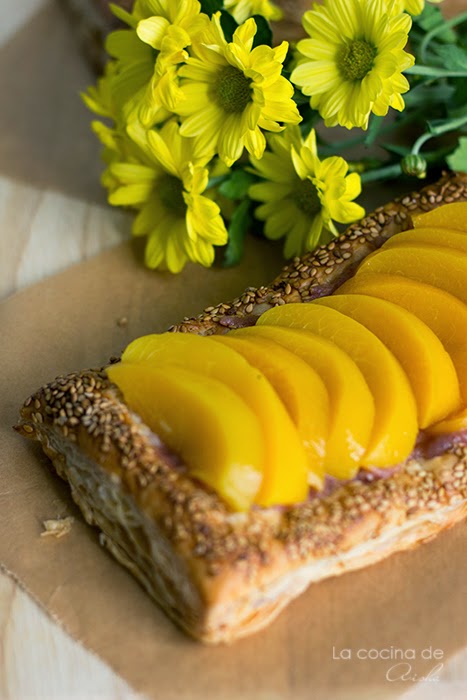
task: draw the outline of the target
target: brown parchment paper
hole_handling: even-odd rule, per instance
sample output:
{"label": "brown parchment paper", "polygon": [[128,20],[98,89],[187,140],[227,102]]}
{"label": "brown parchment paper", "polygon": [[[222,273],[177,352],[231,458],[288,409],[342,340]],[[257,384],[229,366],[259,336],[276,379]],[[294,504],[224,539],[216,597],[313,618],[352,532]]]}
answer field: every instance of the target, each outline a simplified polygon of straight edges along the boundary
{"label": "brown parchment paper", "polygon": [[[0,307],[0,445],[0,562],[68,632],[107,662],[135,688],[158,700],[237,699],[393,698],[410,689],[413,681],[387,682],[386,673],[396,677],[409,669],[389,671],[399,659],[381,659],[394,647],[412,656],[410,678],[423,676],[433,670],[440,661],[430,657],[430,649],[440,649],[444,660],[467,643],[466,581],[467,577],[467,538],[464,524],[411,552],[399,554],[374,567],[316,584],[297,600],[268,629],[231,647],[206,648],[187,638],[170,623],[139,586],[99,545],[97,534],[85,524],[71,500],[66,485],[50,472],[48,462],[36,445],[20,438],[12,429],[20,404],[35,388],[62,372],[102,364],[135,336],[161,329],[209,304],[231,298],[249,285],[265,283],[274,277],[281,265],[278,250],[252,239],[245,262],[235,270],[204,270],[190,267],[179,277],[148,272],[136,259],[129,243],[84,263],[8,299]],[[43,520],[75,515],[71,533],[60,539],[40,537]],[[117,323],[123,316],[129,321],[124,328]],[[380,658],[361,659],[370,653]]]}

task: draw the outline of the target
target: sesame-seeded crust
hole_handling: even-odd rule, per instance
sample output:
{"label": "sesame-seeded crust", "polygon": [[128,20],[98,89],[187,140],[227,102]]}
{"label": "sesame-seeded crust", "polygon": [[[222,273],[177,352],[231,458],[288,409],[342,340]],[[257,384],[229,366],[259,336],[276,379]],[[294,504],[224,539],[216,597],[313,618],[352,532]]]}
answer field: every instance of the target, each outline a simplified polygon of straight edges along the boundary
{"label": "sesame-seeded crust", "polygon": [[445,173],[437,183],[427,186],[421,190],[401,197],[384,206],[380,207],[360,221],[350,226],[342,235],[312,252],[293,259],[269,286],[247,288],[242,295],[230,302],[207,308],[196,318],[186,318],[179,324],[172,327],[173,331],[192,332],[206,335],[223,332],[239,325],[254,325],[258,316],[271,307],[292,302],[305,302],[331,292],[347,279],[352,276],[361,260],[382,245],[392,235],[411,227],[410,215],[433,209],[443,204],[467,200],[467,173]]}
{"label": "sesame-seeded crust", "polygon": [[[73,496],[89,522],[100,527],[103,542],[121,563],[128,567],[176,622],[195,637],[211,643],[226,642],[256,631],[270,622],[288,602],[313,581],[373,563],[394,552],[411,547],[461,520],[467,513],[467,446],[455,446],[438,458],[410,460],[391,476],[369,482],[357,480],[343,484],[331,495],[287,508],[253,509],[247,513],[232,513],[216,494],[189,477],[146,426],[126,407],[118,390],[109,381],[104,370],[89,370],[59,378],[38,390],[23,406],[17,429],[22,435],[39,440],[60,475],[69,482]],[[387,228],[378,231],[378,242],[405,227],[408,210],[428,209],[448,200],[467,199],[467,176],[444,176],[442,182],[366,218],[366,222],[389,216]],[[313,263],[322,258],[324,249],[302,259],[308,275],[295,260],[268,289],[283,295],[269,298],[266,304],[311,299],[315,283],[321,287],[326,271]],[[352,226],[348,237],[342,237],[326,248],[331,257],[354,263],[345,253],[361,258],[373,250],[358,226]],[[183,323],[177,330],[201,332],[225,332],[222,316],[208,313],[209,320]],[[350,275],[343,261],[337,272],[328,273],[335,285]],[[253,311],[243,303],[243,315]]]}
{"label": "sesame-seeded crust", "polygon": [[[467,512],[467,446],[458,446],[445,455],[429,460],[412,460],[393,476],[371,482],[356,481],[344,484],[330,496],[288,508],[254,509],[245,514],[231,513],[215,493],[211,493],[172,465],[152,434],[124,404],[116,388],[111,385],[102,371],[88,371],[60,378],[40,389],[23,407],[18,432],[39,440],[60,474],[70,482],[73,495],[89,523],[98,525],[104,534],[103,541],[123,564],[127,565],[178,624],[194,636],[208,642],[228,641],[260,629],[310,582],[368,564],[432,536],[461,519]],[[154,559],[154,547],[161,542],[168,543],[173,574],[170,584],[159,580],[161,562]],[[134,524],[137,514],[145,522]],[[97,487],[106,487],[104,498]],[[166,551],[163,570],[168,568]],[[143,530],[144,537],[134,535]]]}

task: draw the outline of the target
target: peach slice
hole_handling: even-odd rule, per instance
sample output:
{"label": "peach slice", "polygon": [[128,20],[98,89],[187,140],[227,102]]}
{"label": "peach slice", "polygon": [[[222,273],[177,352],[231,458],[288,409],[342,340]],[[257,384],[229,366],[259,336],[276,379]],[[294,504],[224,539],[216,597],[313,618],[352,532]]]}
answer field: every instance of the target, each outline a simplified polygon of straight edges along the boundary
{"label": "peach slice", "polygon": [[120,389],[128,406],[159,436],[167,446],[181,456],[189,469],[190,474],[215,489],[232,508],[246,511],[251,505],[261,484],[264,459],[264,447],[259,422],[253,411],[236,393],[219,381],[175,366],[158,369],[142,364],[121,363],[107,367],[107,375]]}
{"label": "peach slice", "polygon": [[[253,327],[242,329],[241,338],[247,337],[267,339],[272,345],[278,344],[290,351],[309,364],[320,374],[328,391],[330,403],[330,421],[325,458],[325,471],[333,476],[344,479],[352,478],[356,473],[369,441],[374,417],[374,401],[365,379],[357,366],[346,353],[330,341],[304,331],[276,326],[257,325]],[[313,397],[307,397],[307,398],[313,406]]]}
{"label": "peach slice", "polygon": [[437,423],[429,428],[427,432],[430,435],[438,436],[438,435],[458,433],[458,432],[467,431],[467,410],[466,408],[453,415]]}
{"label": "peach slice", "polygon": [[[193,334],[165,333],[142,337],[132,342],[121,357],[123,362],[136,362],[164,368],[167,373],[172,373],[172,365],[181,366],[190,371],[220,381],[240,396],[256,415],[265,447],[264,472],[260,490],[254,501],[261,505],[287,504],[302,501],[308,496],[308,459],[297,431],[284,405],[264,375],[245,360],[243,356],[230,347],[217,343],[214,339]],[[244,436],[240,430],[236,436],[237,441],[245,440]],[[322,481],[317,478],[314,485],[320,487]]]}
{"label": "peach slice", "polygon": [[418,431],[416,403],[407,376],[394,356],[382,342],[370,331],[361,324],[336,310],[320,304],[320,299],[304,304],[291,303],[268,310],[259,318],[258,323],[262,325],[277,325],[302,329],[332,341],[351,357],[360,369],[367,382],[375,402],[375,419],[368,447],[361,461],[364,466],[386,467],[397,464],[405,460],[413,449]]}
{"label": "peach slice", "polygon": [[337,290],[335,294],[364,294],[388,300],[404,308],[415,315],[430,328],[438,337],[451,357],[456,370],[463,402],[467,405],[467,305],[451,294],[439,288],[400,276],[368,272],[351,278]]}
{"label": "peach slice", "polygon": [[396,247],[409,245],[428,245],[445,248],[451,248],[462,252],[467,253],[467,237],[466,233],[459,232],[444,228],[431,228],[425,227],[410,230],[397,234],[392,237],[382,246],[381,250]]}
{"label": "peach slice", "polygon": [[405,309],[389,301],[361,294],[341,294],[329,297],[319,298],[316,302],[337,310],[362,324],[377,336],[394,355],[408,376],[417,403],[419,427],[424,428],[442,419],[460,407],[460,396],[458,378],[452,361],[439,339],[431,329],[416,316]]}
{"label": "peach slice", "polygon": [[446,204],[426,212],[420,214],[412,215],[412,221],[415,227],[436,227],[438,226],[461,231],[467,232],[467,202],[455,202]]}
{"label": "peach slice", "polygon": [[211,336],[213,340],[226,344],[240,354],[252,365],[260,370],[266,377],[282,400],[297,429],[307,454],[310,473],[310,483],[314,486],[321,485],[324,474],[324,460],[329,424],[329,400],[328,393],[323,381],[315,370],[297,356],[279,345],[258,336],[251,337],[246,329],[240,329],[224,335]]}
{"label": "peach slice", "polygon": [[377,251],[369,255],[361,264],[356,272],[357,276],[370,272],[384,273],[403,276],[426,283],[444,290],[457,297],[467,304],[467,254],[453,250],[428,246],[418,246],[414,245]]}

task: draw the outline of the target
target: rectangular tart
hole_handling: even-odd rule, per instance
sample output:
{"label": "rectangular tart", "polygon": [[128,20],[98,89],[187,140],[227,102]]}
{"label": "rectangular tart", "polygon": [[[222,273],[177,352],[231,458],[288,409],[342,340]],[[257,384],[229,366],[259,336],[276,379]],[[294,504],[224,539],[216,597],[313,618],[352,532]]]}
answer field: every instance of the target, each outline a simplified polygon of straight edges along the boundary
{"label": "rectangular tart", "polygon": [[[388,471],[362,472],[350,481],[329,483],[324,492],[292,507],[254,508],[245,513],[232,512],[216,494],[192,478],[156,435],[127,407],[118,388],[111,384],[103,368],[62,376],[39,389],[25,402],[16,431],[40,442],[58,474],[68,482],[72,495],[88,523],[100,529],[102,542],[122,565],[126,566],[173,620],[190,635],[207,643],[229,642],[263,628],[295,597],[313,582],[372,564],[398,551],[408,549],[462,520],[467,514],[467,442],[458,436],[430,451],[416,450],[406,462]],[[359,262],[392,235],[408,227],[410,213],[424,211],[446,202],[467,200],[467,175],[446,175],[437,183],[378,209],[327,246],[292,262],[270,286],[247,290],[235,301],[210,308],[198,317],[174,326],[172,331],[213,334],[244,325],[252,325],[261,313],[278,304],[306,301],[330,293],[352,275]]]}

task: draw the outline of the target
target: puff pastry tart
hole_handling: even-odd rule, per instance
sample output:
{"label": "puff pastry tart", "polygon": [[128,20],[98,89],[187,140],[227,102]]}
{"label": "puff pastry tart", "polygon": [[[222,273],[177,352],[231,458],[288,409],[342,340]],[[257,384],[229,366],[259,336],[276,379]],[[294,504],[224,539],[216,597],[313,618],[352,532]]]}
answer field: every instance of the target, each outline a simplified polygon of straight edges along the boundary
{"label": "puff pastry tart", "polygon": [[[333,241],[287,266],[269,287],[249,288],[233,302],[206,309],[198,318],[187,319],[159,338],[130,346],[119,363],[58,378],[38,390],[24,403],[17,429],[23,436],[39,440],[59,475],[65,479],[87,522],[100,528],[102,542],[183,630],[206,643],[228,642],[261,629],[312,582],[375,563],[394,552],[410,548],[460,521],[467,513],[467,290],[466,205],[455,205],[467,201],[467,175],[446,173],[438,183],[381,207]],[[205,335],[212,357],[234,356],[224,388],[212,359],[206,385],[197,384],[195,351],[172,372],[165,347],[168,336]],[[251,390],[251,366],[263,382],[262,395]],[[444,215],[432,214],[444,203],[450,207]],[[285,375],[275,365],[289,358]],[[283,434],[278,414],[291,429]],[[381,387],[382,367],[390,379]]]}

